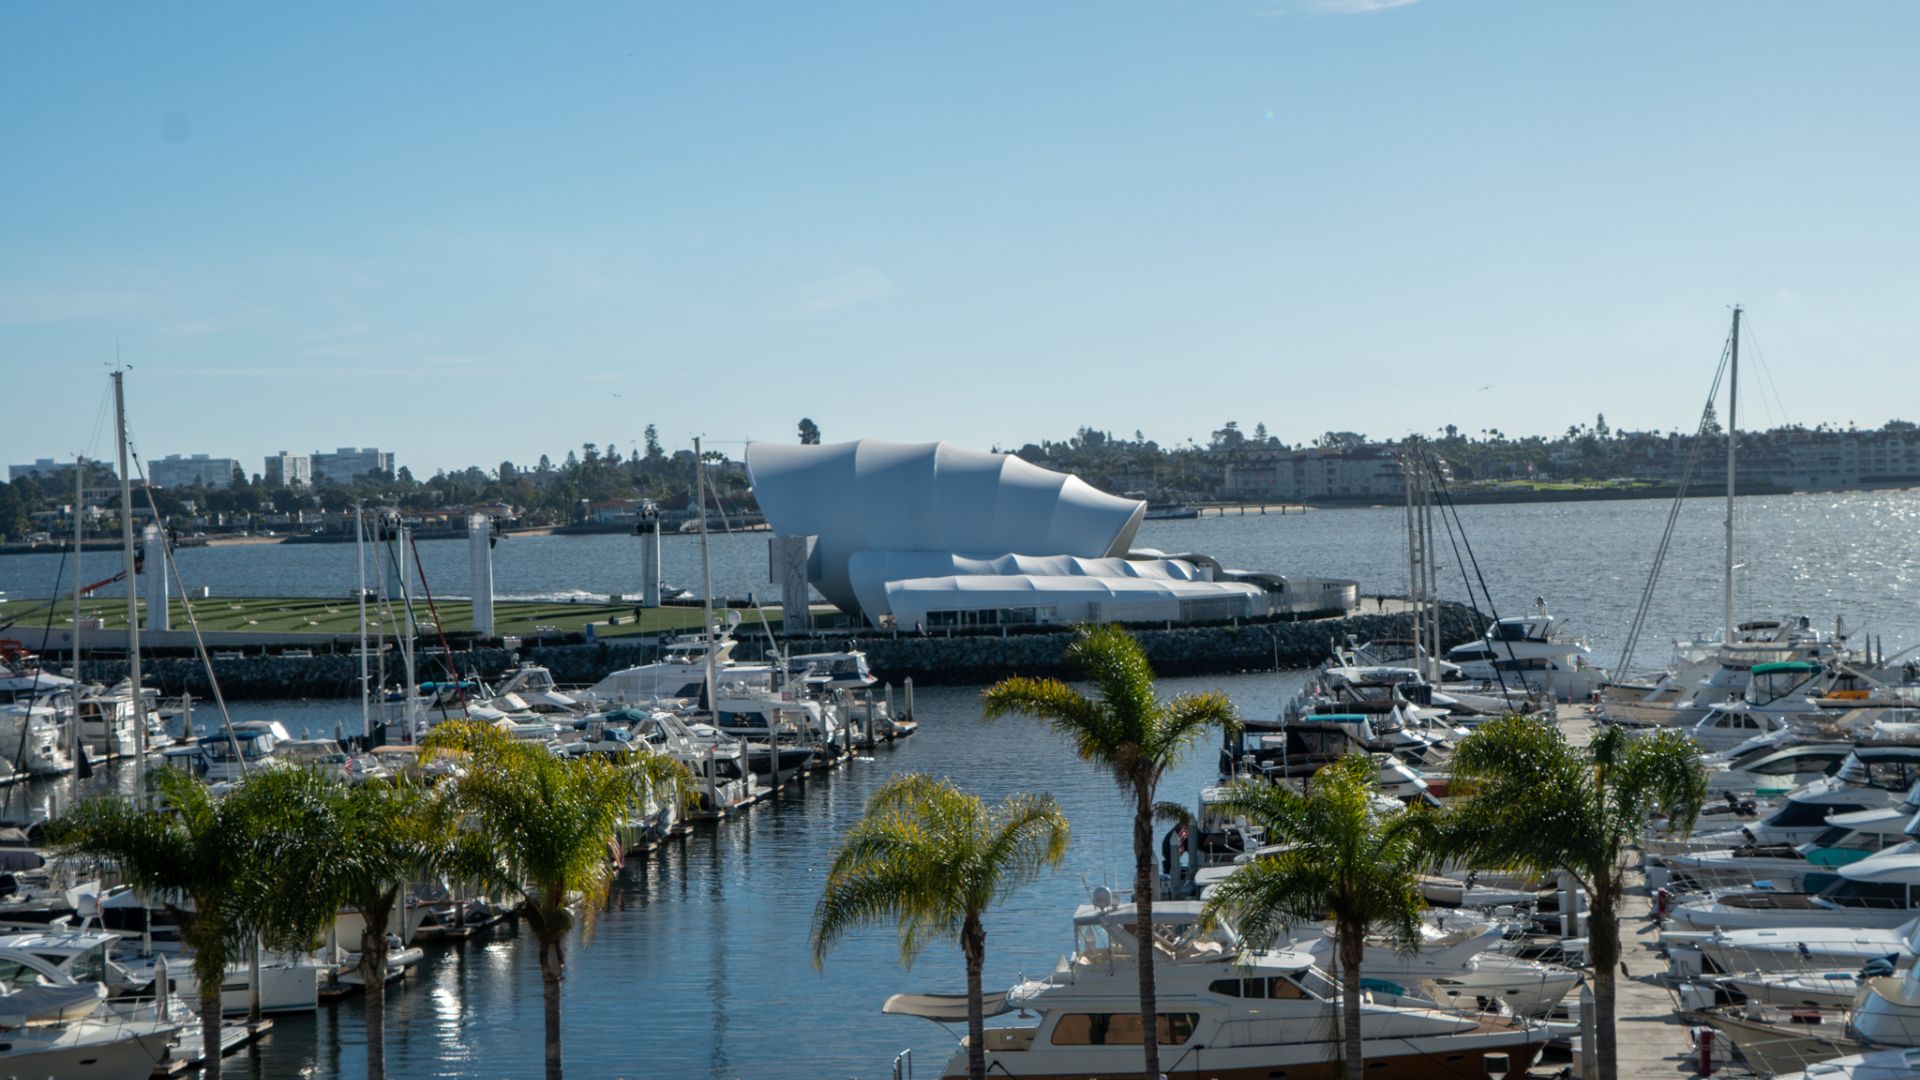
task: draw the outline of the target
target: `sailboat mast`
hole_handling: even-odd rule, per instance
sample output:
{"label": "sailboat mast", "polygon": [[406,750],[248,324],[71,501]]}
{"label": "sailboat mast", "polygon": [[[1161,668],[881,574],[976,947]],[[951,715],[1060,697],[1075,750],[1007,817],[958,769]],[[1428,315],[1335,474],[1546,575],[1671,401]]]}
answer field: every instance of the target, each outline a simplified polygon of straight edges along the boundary
{"label": "sailboat mast", "polygon": [[1735,544],[1735,519],[1738,363],[1741,310],[1737,305],[1733,311],[1730,350],[1730,375],[1728,405],[1727,438],[1724,586],[1724,639],[1730,643],[1735,636],[1734,591]]}
{"label": "sailboat mast", "polygon": [[81,568],[84,536],[83,516],[85,456],[77,454],[74,513],[74,542],[75,546],[73,580],[74,586],[72,632],[72,670],[74,710],[70,740],[70,752],[76,762],[80,759],[82,737],[79,701],[81,694],[81,608],[84,588]]}
{"label": "sailboat mast", "polygon": [[141,671],[137,582],[133,541],[131,479],[124,398],[123,369],[112,372],[114,388],[119,465],[121,485],[120,508],[127,621],[129,674],[134,718],[137,767],[144,770],[147,738]]}
{"label": "sailboat mast", "polygon": [[708,531],[705,509],[704,463],[700,440],[697,436],[693,441],[695,457],[696,485],[695,511],[697,515],[701,562],[703,609],[703,625],[706,642],[704,673],[704,682],[708,709],[717,716],[717,700],[715,696],[715,654],[713,631],[713,610]]}
{"label": "sailboat mast", "polygon": [[364,735],[370,738],[373,734],[371,727],[366,598],[367,593],[365,547],[365,528],[363,507],[361,503],[355,502],[356,556],[358,579],[357,598],[358,614],[360,686],[360,700]]}

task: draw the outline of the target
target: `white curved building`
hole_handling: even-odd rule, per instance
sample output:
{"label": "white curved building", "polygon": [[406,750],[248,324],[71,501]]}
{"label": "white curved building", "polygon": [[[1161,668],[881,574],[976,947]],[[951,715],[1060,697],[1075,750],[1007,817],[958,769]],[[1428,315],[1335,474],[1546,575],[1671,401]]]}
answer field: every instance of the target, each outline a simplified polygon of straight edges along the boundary
{"label": "white curved building", "polygon": [[1039,467],[1014,456],[966,450],[943,443],[907,444],[862,440],[832,445],[751,444],[746,458],[758,503],[776,535],[815,538],[805,577],[820,594],[843,610],[877,622],[889,615],[903,628],[978,623],[1224,619],[1267,614],[1266,592],[1259,585],[1212,580],[1212,568],[1174,558],[1127,558],[1146,504],[1109,495],[1072,476]]}

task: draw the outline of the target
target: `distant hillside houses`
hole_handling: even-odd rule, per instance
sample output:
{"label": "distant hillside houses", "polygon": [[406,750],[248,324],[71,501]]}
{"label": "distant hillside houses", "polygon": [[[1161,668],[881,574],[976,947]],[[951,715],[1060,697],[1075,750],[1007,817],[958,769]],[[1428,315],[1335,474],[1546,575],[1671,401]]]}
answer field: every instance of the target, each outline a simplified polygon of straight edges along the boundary
{"label": "distant hillside houses", "polygon": [[[1405,480],[1399,446],[1376,445],[1358,448],[1289,450],[1265,447],[1236,450],[1222,456],[1219,490],[1222,496],[1230,499],[1302,501],[1387,500],[1404,498]],[[1442,475],[1451,480],[1451,470],[1443,459],[1440,463]]]}

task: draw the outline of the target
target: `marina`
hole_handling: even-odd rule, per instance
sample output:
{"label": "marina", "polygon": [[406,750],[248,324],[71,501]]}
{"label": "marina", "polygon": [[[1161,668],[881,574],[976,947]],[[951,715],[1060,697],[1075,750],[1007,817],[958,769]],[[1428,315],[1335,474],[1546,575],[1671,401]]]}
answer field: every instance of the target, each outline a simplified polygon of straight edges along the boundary
{"label": "marina", "polygon": [[1915,41],[1920,6],[1457,3],[1444,0],[662,5],[559,5],[5,5],[0,188],[0,551],[0,1080],[637,1080],[1920,1080],[1920,418],[1911,413]]}

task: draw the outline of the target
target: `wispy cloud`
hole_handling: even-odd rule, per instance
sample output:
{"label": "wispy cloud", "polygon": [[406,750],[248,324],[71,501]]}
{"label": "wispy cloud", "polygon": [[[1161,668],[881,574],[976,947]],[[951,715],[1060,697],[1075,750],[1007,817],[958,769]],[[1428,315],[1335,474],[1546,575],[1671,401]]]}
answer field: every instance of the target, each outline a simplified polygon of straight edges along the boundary
{"label": "wispy cloud", "polygon": [[24,326],[39,325],[131,314],[153,305],[158,298],[150,294],[135,292],[36,287],[20,288],[0,287],[0,325]]}
{"label": "wispy cloud", "polygon": [[1372,14],[1413,5],[1418,0],[1260,0],[1258,7],[1263,14],[1278,16],[1293,15],[1328,16]]}
{"label": "wispy cloud", "polygon": [[820,314],[878,301],[895,295],[897,289],[888,277],[872,266],[863,264],[808,283],[794,290],[785,307],[792,314]]}

